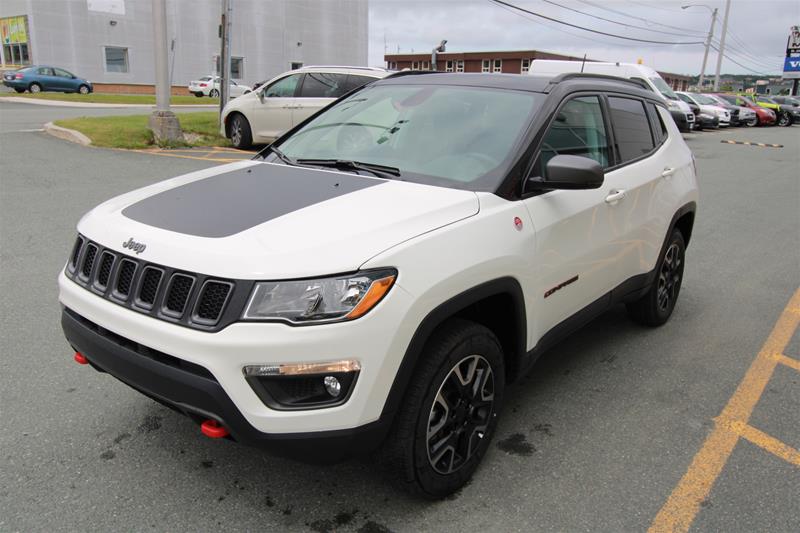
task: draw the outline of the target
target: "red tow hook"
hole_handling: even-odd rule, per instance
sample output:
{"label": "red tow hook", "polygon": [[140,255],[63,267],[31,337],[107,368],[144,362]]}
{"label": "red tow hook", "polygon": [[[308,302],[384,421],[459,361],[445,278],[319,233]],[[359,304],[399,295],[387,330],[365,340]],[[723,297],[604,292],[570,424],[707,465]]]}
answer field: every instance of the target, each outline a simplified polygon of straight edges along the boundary
{"label": "red tow hook", "polygon": [[84,365],[89,364],[89,360],[82,354],[79,352],[75,352],[74,357],[75,362],[79,364]]}
{"label": "red tow hook", "polygon": [[211,419],[203,421],[200,427],[202,433],[206,436],[210,438],[223,438],[229,435],[229,433],[225,427],[215,420]]}

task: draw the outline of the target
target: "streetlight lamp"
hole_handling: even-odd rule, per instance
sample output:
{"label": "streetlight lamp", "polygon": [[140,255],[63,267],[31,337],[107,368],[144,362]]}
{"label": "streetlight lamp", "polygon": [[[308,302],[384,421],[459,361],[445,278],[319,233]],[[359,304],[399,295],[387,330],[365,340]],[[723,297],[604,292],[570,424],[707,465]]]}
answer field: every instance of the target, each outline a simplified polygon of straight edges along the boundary
{"label": "streetlight lamp", "polygon": [[691,4],[689,5],[681,6],[681,9],[687,9],[691,7],[703,7],[711,11],[712,15],[711,24],[705,45],[705,49],[699,83],[700,90],[702,90],[704,85],[705,74],[710,45],[712,40],[715,21],[717,14],[717,8],[712,8],[704,4]]}
{"label": "streetlight lamp", "polygon": [[441,53],[445,52],[446,48],[447,39],[443,39],[437,47],[433,48],[432,52],[431,61],[431,69],[435,72],[437,69],[437,53]]}

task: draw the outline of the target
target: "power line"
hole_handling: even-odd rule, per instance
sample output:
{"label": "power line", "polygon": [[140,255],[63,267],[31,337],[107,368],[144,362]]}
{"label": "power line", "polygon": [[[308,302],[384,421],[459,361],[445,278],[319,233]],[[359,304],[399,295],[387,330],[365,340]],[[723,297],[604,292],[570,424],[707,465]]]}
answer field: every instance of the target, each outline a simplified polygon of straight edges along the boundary
{"label": "power line", "polygon": [[551,0],[542,0],[543,2],[571,11],[600,20],[623,26],[627,28],[634,28],[670,35],[689,37],[699,37],[695,35],[684,33],[679,33],[660,30],[639,26],[618,21],[606,18],[570,7],[562,5]]}
{"label": "power line", "polygon": [[705,35],[705,31],[684,28],[670,25],[650,20],[645,18],[632,15],[603,6],[594,3],[587,0],[577,0],[583,3],[599,9],[611,12],[616,14],[645,22],[649,24],[653,24],[673,29],[694,33],[698,37]]}
{"label": "power line", "polygon": [[528,10],[501,0],[488,0],[499,5],[504,5],[516,10],[560,24],[593,33],[630,41],[650,43],[653,44],[678,45],[691,45],[704,44],[704,41],[680,42],[658,41],[628,37],[592,29],[569,23],[561,20]]}
{"label": "power line", "polygon": [[[776,73],[770,74],[763,72],[756,71],[749,68],[736,61],[730,57],[726,53],[722,53],[723,57],[728,60],[750,72],[758,75],[769,76]],[[711,46],[715,51],[719,52],[719,48],[713,44]]]}

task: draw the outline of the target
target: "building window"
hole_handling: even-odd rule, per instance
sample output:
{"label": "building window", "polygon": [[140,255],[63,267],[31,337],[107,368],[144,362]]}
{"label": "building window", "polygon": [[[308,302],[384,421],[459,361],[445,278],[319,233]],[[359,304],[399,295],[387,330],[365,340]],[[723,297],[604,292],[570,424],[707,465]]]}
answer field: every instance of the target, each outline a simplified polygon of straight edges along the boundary
{"label": "building window", "polygon": [[291,62],[290,65],[290,70],[295,70],[299,69],[303,67],[303,62]]}
{"label": "building window", "polygon": [[493,71],[497,73],[502,71],[502,59],[495,59],[494,62],[494,67]]}
{"label": "building window", "polygon": [[482,71],[483,73],[487,73],[491,71],[491,60],[487,59],[483,59],[485,60],[482,60]]}
{"label": "building window", "polygon": [[0,19],[0,42],[2,42],[3,50],[4,63],[14,65],[26,65],[30,64],[28,37],[27,16],[21,16],[8,17]]}
{"label": "building window", "polygon": [[430,63],[429,61],[422,61],[421,64],[421,69],[425,71],[431,70]]}
{"label": "building window", "polygon": [[106,72],[126,73],[129,71],[128,60],[128,49],[120,47],[104,47],[105,61],[105,68]]}
{"label": "building window", "polygon": [[462,60],[457,60],[456,63],[455,68],[456,66],[456,72],[464,72],[464,61]]}
{"label": "building window", "polygon": [[454,61],[450,60],[449,60],[447,61],[446,62],[446,72],[453,72],[454,70]]}
{"label": "building window", "polygon": [[525,74],[529,72],[530,64],[531,60],[526,58],[521,60],[521,74]]}
{"label": "building window", "polygon": [[413,61],[412,63],[411,70],[413,70],[415,71],[420,69],[420,62],[416,61]]}
{"label": "building window", "polygon": [[390,70],[397,70],[397,63],[394,61],[389,61],[387,64],[387,69]]}
{"label": "building window", "polygon": [[243,79],[243,57],[231,57],[231,78],[239,80]]}

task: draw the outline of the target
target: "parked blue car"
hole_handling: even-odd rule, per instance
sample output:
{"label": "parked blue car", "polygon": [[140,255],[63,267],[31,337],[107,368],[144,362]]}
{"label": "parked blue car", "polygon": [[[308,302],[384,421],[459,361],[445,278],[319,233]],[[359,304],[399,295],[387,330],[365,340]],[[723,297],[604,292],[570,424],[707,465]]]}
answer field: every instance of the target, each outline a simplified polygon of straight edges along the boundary
{"label": "parked blue car", "polygon": [[3,84],[14,89],[18,93],[29,91],[34,94],[42,91],[75,92],[86,94],[93,92],[93,85],[87,80],[80,78],[61,68],[39,65],[34,65],[11,72],[6,72],[3,76]]}

